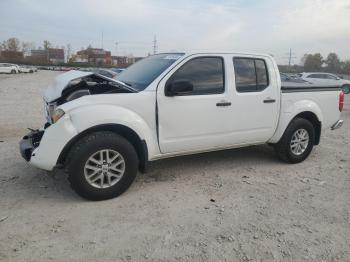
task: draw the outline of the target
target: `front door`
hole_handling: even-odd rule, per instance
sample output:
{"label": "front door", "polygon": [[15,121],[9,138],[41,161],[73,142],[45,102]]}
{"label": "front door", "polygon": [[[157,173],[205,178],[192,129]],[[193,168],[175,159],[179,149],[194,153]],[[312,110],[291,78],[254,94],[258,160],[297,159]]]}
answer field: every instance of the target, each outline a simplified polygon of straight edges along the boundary
{"label": "front door", "polygon": [[[227,143],[226,136],[231,132],[231,126],[228,120],[231,114],[227,89],[225,86],[225,70],[223,57],[213,56],[198,56],[186,60],[179,65],[170,76],[162,80],[158,86],[157,97],[159,129],[159,140],[160,148],[162,153],[170,153],[196,151],[222,146]],[[182,93],[172,96],[167,96],[165,93],[166,86],[172,83],[181,83],[181,81],[189,82],[194,86],[191,92]]]}

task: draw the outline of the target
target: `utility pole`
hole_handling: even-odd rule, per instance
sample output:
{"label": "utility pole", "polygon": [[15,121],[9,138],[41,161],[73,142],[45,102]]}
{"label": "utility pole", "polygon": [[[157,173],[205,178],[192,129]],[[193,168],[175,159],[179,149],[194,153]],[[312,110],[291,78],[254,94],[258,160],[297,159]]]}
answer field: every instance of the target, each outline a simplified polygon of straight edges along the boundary
{"label": "utility pole", "polygon": [[118,54],[118,44],[120,43],[116,42],[115,41],[116,51],[116,57]]}
{"label": "utility pole", "polygon": [[292,50],[290,47],[289,58],[289,68],[291,65],[292,54]]}
{"label": "utility pole", "polygon": [[103,31],[102,29],[101,42],[101,47],[103,50],[103,39],[104,41],[103,36]]}
{"label": "utility pole", "polygon": [[153,46],[153,54],[156,54],[157,52],[158,47],[156,35],[154,35]]}
{"label": "utility pole", "polygon": [[293,54],[291,47],[288,54],[288,58],[287,56],[288,60],[288,64],[290,68],[292,64],[292,59],[295,59],[296,57],[294,52]]}

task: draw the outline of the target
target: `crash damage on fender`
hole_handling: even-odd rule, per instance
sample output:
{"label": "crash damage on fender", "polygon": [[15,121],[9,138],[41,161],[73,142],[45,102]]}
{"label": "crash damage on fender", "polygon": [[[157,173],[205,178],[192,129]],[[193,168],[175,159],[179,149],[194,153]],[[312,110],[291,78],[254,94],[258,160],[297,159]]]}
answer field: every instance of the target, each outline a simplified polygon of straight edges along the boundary
{"label": "crash damage on fender", "polygon": [[30,132],[21,139],[20,144],[20,151],[22,156],[26,161],[30,161],[34,149],[38,147],[43,136],[44,130],[54,122],[53,115],[57,107],[63,104],[87,95],[109,94],[118,93],[131,93],[138,92],[126,84],[115,79],[112,79],[94,72],[87,72],[72,70],[56,77],[54,81],[46,90],[44,94],[44,102],[46,121],[47,121],[43,129],[30,129]]}

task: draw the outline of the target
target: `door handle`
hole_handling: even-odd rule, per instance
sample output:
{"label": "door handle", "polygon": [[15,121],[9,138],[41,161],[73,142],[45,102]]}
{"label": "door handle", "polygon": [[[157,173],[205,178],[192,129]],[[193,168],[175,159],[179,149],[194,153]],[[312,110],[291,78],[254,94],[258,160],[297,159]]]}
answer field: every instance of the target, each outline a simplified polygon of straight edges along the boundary
{"label": "door handle", "polygon": [[219,107],[231,106],[231,102],[225,101],[220,102],[216,103],[216,106]]}
{"label": "door handle", "polygon": [[267,97],[269,98],[267,98],[264,100],[262,101],[265,103],[275,103],[276,101],[277,100]]}

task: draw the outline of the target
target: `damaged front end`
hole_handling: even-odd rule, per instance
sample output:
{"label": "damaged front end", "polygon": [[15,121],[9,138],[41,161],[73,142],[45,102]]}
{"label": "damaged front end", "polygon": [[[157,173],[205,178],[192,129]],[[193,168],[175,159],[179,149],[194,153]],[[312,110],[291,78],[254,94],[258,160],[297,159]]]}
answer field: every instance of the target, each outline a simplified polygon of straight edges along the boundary
{"label": "damaged front end", "polygon": [[30,161],[30,159],[35,148],[37,148],[40,144],[40,142],[44,134],[44,130],[31,130],[31,132],[24,136],[20,142],[19,141],[20,148],[20,152],[22,156],[26,161]]}
{"label": "damaged front end", "polygon": [[44,95],[45,111],[46,118],[48,123],[52,125],[52,117],[57,107],[63,104],[79,98],[83,96],[103,94],[125,93],[138,92],[135,89],[120,81],[101,75],[97,73],[72,70],[57,77],[53,83],[49,86]]}
{"label": "damaged front end", "polygon": [[45,92],[44,97],[44,109],[46,120],[46,122],[43,128],[39,130],[30,129],[29,133],[23,137],[21,141],[19,142],[20,152],[23,158],[27,161],[31,161],[33,157],[35,157],[36,152],[45,133],[52,129],[59,118],[57,116],[58,111],[63,111],[59,117],[64,117],[64,111],[58,108],[61,105],[84,96],[91,95],[106,94],[125,93],[138,92],[120,81],[103,76],[97,73],[89,72],[85,72],[73,70],[62,74],[55,78],[55,79]]}

